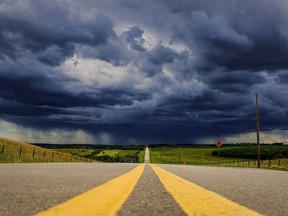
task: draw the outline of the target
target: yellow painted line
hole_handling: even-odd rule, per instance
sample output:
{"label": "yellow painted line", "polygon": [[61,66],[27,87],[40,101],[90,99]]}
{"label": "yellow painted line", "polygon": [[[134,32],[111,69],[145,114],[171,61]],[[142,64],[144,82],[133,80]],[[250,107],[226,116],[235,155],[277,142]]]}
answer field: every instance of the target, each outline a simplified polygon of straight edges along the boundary
{"label": "yellow painted line", "polygon": [[155,165],[151,165],[153,169],[166,189],[173,197],[187,215],[199,216],[210,215],[216,216],[220,215],[223,216],[227,215],[240,216],[247,216],[245,215],[253,216],[260,215],[260,214],[236,203],[229,200],[213,192],[200,187],[195,184],[167,171]]}
{"label": "yellow painted line", "polygon": [[46,211],[35,214],[38,216],[75,216],[79,215],[83,216],[100,215],[115,215],[120,209],[129,196],[132,192],[142,173],[145,165],[142,164],[133,169],[133,170],[107,182],[87,192],[73,198],[61,204],[51,208]]}

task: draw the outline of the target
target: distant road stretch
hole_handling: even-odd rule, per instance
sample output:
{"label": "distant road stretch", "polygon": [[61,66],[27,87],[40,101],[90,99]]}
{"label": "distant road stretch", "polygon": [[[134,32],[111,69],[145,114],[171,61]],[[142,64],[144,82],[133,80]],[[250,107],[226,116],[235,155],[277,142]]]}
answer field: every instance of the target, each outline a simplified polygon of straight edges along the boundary
{"label": "distant road stretch", "polygon": [[219,215],[288,215],[288,172],[257,169],[239,168],[231,168],[179,165],[122,164],[90,163],[51,163],[47,164],[0,164],[0,212],[2,216],[32,215],[37,214],[41,216],[48,215],[104,215],[190,215],[194,214]]}

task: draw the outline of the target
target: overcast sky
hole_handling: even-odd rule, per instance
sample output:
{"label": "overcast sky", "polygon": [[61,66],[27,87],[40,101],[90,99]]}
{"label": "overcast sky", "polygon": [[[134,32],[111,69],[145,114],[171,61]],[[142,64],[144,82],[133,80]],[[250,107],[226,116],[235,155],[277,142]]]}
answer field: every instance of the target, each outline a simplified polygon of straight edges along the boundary
{"label": "overcast sky", "polygon": [[132,144],[163,143],[210,143],[219,138],[226,142],[255,142],[255,92],[259,94],[261,142],[288,142],[288,2],[281,0],[181,0],[174,1],[164,0],[80,0],[0,0],[0,135],[28,142]]}

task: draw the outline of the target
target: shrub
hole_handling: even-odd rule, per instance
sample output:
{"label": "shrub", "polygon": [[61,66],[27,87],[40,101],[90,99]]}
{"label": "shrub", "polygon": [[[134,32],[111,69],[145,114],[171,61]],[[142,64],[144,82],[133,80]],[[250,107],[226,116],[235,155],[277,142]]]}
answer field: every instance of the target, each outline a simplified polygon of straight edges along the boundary
{"label": "shrub", "polygon": [[[223,149],[219,150],[219,156],[222,157],[242,158],[249,159],[255,159],[257,158],[256,153],[256,146],[254,145],[252,146],[244,146],[231,148]],[[261,159],[265,160],[272,159],[288,158],[288,146],[279,146],[265,145],[261,145],[260,149]],[[218,154],[218,150],[216,150],[212,152],[212,156],[217,156]]]}

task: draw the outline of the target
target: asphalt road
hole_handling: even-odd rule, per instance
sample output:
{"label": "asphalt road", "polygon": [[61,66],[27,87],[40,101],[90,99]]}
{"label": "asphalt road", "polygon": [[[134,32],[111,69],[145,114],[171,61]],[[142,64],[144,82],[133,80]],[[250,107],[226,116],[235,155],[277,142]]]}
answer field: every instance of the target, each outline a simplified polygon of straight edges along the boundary
{"label": "asphalt road", "polygon": [[0,216],[18,216],[32,215],[60,203],[100,185],[131,170],[137,166],[137,164],[120,164],[98,163],[37,163],[33,164],[0,164]]}
{"label": "asphalt road", "polygon": [[145,164],[149,164],[150,162],[150,155],[149,148],[146,147],[145,152],[144,162]]}
{"label": "asphalt road", "polygon": [[[0,164],[0,215],[3,216],[31,215],[63,202],[75,196],[98,186],[135,168],[138,164],[116,164],[94,163],[51,163],[47,164]],[[202,187],[215,192],[231,200],[258,212],[267,215],[288,215],[288,172],[255,169],[235,168],[222,168],[199,166],[177,165],[160,165],[158,166]],[[157,176],[147,163],[143,173],[133,191],[118,213],[120,215],[185,215],[182,209],[174,200],[171,195],[167,192]]]}
{"label": "asphalt road", "polygon": [[265,215],[279,215],[288,216],[288,171],[278,171],[262,169],[246,168],[209,167],[201,166],[166,165],[158,165],[162,168],[211,191],[213,191],[229,199]]}
{"label": "asphalt road", "polygon": [[123,206],[119,213],[119,216],[133,215],[142,216],[155,216],[164,215],[166,216],[185,215],[183,211],[173,199],[171,195],[167,192],[150,166],[146,164],[144,171],[135,188],[131,195]]}

